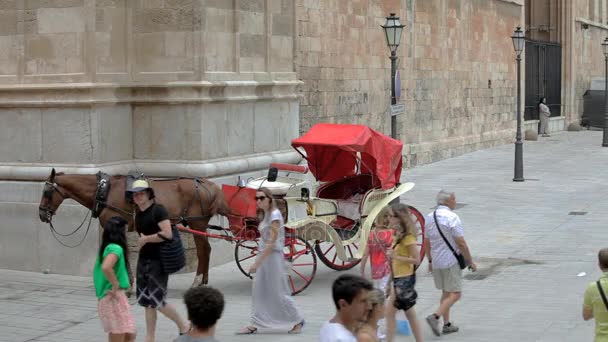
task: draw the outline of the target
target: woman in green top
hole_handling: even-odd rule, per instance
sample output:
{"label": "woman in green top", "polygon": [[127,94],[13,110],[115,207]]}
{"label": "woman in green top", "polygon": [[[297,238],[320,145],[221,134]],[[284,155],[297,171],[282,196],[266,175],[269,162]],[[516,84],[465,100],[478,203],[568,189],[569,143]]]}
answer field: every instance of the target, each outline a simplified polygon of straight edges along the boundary
{"label": "woman in green top", "polygon": [[104,330],[108,335],[110,342],[126,342],[135,341],[136,333],[134,321],[125,291],[130,288],[128,254],[126,234],[127,221],[120,217],[115,216],[108,221],[104,228],[98,258],[95,265],[93,275],[95,288],[98,299],[98,313]]}

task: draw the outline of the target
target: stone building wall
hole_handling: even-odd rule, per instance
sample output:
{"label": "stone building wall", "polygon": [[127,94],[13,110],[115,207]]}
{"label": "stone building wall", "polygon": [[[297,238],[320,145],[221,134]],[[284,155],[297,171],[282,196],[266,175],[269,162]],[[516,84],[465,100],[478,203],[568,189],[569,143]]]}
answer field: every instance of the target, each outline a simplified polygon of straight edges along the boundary
{"label": "stone building wall", "polygon": [[[66,173],[94,173],[100,169],[111,174],[125,174],[130,170],[139,170],[150,176],[186,176],[207,177],[219,183],[236,183],[237,176],[249,177],[266,170],[270,162],[297,163],[301,157],[290,149],[290,140],[298,136],[299,120],[298,80],[294,68],[294,4],[291,0],[0,0],[0,121],[0,217],[2,237],[0,244],[0,267],[32,271],[47,269],[56,273],[87,274],[92,268],[98,241],[97,233],[90,233],[82,246],[74,249],[62,248],[52,237],[47,226],[38,221],[37,212],[43,181],[49,175],[51,167]],[[59,211],[55,223],[63,233],[77,226],[87,211],[73,202],[66,202]],[[214,240],[213,264],[231,260],[232,245]],[[23,250],[36,251],[24,258]]]}
{"label": "stone building wall", "polygon": [[475,150],[509,142],[513,139],[515,128],[515,86],[516,74],[515,55],[510,37],[523,18],[523,7],[520,1],[496,0],[473,0],[453,1],[445,0],[405,1],[354,0],[346,2],[299,0],[296,9],[298,31],[296,67],[299,77],[304,83],[300,90],[302,94],[300,131],[305,131],[316,122],[338,122],[363,123],[390,134],[390,120],[388,109],[390,102],[389,53],[381,27],[390,12],[395,12],[406,26],[399,49],[402,95],[401,100],[406,106],[405,114],[398,116],[398,138],[405,142],[404,153],[408,166],[428,163]]}
{"label": "stone building wall", "polygon": [[607,13],[600,6],[602,1],[586,0],[578,0],[574,6],[574,15],[572,19],[572,45],[573,53],[571,54],[573,74],[574,76],[571,82],[573,89],[573,103],[568,122],[579,121],[584,109],[584,102],[583,95],[591,86],[591,81],[595,78],[604,78],[605,74],[605,63],[603,51],[601,44],[608,35]]}

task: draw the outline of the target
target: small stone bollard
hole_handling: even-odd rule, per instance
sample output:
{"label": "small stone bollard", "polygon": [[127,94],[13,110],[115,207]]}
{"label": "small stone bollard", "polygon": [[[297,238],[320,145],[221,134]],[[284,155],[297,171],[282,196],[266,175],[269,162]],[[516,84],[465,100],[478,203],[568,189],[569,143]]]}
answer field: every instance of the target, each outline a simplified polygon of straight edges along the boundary
{"label": "small stone bollard", "polygon": [[581,131],[582,128],[581,127],[579,123],[575,122],[571,123],[570,123],[567,128],[568,131]]}
{"label": "small stone bollard", "polygon": [[529,129],[525,131],[524,138],[525,140],[536,141],[538,140],[538,134],[535,130],[531,130]]}

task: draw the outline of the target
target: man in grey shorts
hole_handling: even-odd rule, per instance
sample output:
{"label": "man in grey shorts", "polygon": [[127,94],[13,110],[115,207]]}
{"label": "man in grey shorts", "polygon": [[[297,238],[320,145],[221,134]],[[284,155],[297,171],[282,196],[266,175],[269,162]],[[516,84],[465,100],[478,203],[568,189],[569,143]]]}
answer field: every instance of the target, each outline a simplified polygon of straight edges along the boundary
{"label": "man in grey shorts", "polygon": [[[442,291],[440,304],[436,311],[425,319],[436,336],[456,332],[460,329],[450,322],[450,308],[460,299],[463,286],[462,271],[454,254],[438,230],[438,228],[457,254],[462,254],[468,267],[473,271],[477,269],[463,235],[463,228],[460,218],[453,211],[456,206],[456,198],[453,192],[442,190],[437,194],[437,210],[428,215],[425,222],[425,249],[430,271],[432,272],[436,288]],[[440,329],[440,317],[443,317],[444,328]],[[437,220],[436,225],[435,216]]]}

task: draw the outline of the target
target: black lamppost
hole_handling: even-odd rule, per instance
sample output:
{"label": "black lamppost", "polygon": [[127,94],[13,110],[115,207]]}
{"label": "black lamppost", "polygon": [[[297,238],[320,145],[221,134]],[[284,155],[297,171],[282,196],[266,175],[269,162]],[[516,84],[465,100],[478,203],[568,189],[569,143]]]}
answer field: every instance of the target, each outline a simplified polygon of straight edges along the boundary
{"label": "black lamppost", "polygon": [[[390,13],[390,17],[386,17],[386,21],[385,25],[381,26],[384,30],[388,47],[389,47],[391,53],[390,57],[391,63],[391,105],[395,105],[397,103],[396,96],[395,81],[396,67],[397,69],[396,62],[397,60],[396,51],[400,43],[402,31],[405,26],[400,24],[399,17],[395,17],[395,13]],[[396,139],[396,115],[391,115],[391,137]]]}
{"label": "black lamppost", "polygon": [[602,147],[608,147],[608,36],[602,44],[603,52],[605,56],[605,90],[604,94],[605,98],[605,105],[604,114],[605,116],[604,121],[603,132],[603,136]]}
{"label": "black lamppost", "polygon": [[516,105],[517,111],[517,126],[515,148],[515,157],[514,176],[513,181],[518,182],[524,181],[523,170],[523,147],[521,127],[521,82],[520,78],[521,68],[521,54],[525,45],[525,38],[520,26],[518,26],[512,37],[514,48],[516,53],[517,69],[517,100]]}

